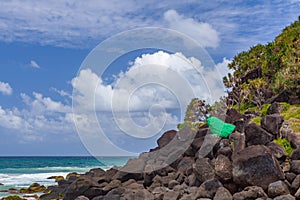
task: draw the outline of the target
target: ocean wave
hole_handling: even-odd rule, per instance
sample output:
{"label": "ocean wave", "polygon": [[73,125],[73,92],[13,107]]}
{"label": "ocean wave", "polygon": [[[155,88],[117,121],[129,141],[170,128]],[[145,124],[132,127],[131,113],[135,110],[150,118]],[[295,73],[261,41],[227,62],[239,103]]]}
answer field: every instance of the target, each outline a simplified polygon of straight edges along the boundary
{"label": "ocean wave", "polygon": [[69,173],[63,172],[56,172],[54,173],[46,173],[26,174],[0,174],[0,183],[4,184],[4,186],[10,186],[18,188],[25,187],[27,187],[33,183],[38,183],[47,186],[56,184],[54,179],[47,179],[48,177],[55,176],[65,176]]}
{"label": "ocean wave", "polygon": [[99,166],[88,166],[84,167],[46,167],[28,168],[9,168],[1,169],[2,172],[10,174],[11,173],[17,173],[19,174],[24,173],[29,174],[42,173],[59,172],[73,172],[82,173],[86,172],[92,168],[96,168]]}
{"label": "ocean wave", "polygon": [[[83,173],[87,172],[91,169],[97,167],[93,167],[91,166],[89,167],[53,167],[31,168],[21,168],[17,169],[13,168],[10,169],[8,168],[5,170],[10,172],[8,173],[4,173],[1,169],[0,178],[0,183],[4,184],[4,186],[9,186],[19,188],[29,187],[32,183],[38,183],[47,186],[56,184],[54,179],[47,179],[48,177],[55,176],[63,176],[65,177],[69,172]],[[111,166],[105,166],[102,170],[107,170],[111,168]]]}

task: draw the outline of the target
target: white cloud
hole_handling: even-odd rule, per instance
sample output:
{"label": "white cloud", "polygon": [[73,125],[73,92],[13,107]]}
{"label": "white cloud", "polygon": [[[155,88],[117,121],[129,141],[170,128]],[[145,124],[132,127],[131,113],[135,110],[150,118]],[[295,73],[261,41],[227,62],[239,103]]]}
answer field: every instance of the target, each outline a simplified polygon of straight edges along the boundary
{"label": "white cloud", "polygon": [[[183,115],[187,105],[192,97],[204,98],[209,102],[217,99],[225,93],[222,83],[222,77],[228,73],[227,65],[230,61],[224,58],[222,63],[217,64],[214,69],[209,69],[204,67],[199,60],[193,57],[188,58],[179,52],[172,54],[160,51],[150,54],[144,54],[133,61],[127,71],[120,73],[116,78],[115,82],[106,85],[99,76],[90,69],[82,69],[77,76],[71,81],[75,92],[73,98],[75,109],[81,120],[77,121],[77,126],[83,131],[87,130],[91,131],[92,127],[97,124],[96,120],[102,119],[99,122],[108,132],[116,134],[117,130],[111,131],[115,125],[118,129],[136,137],[148,137],[152,134],[156,134],[157,132],[166,128],[174,127],[181,119],[175,113],[171,113],[170,110],[176,110],[177,114],[181,110]],[[100,118],[94,119],[94,112],[99,113]],[[115,114],[111,118],[111,110]],[[192,93],[186,92],[190,89]],[[86,117],[92,119],[85,119]]]}
{"label": "white cloud", "polygon": [[51,87],[50,90],[55,92],[59,94],[60,96],[70,98],[72,97],[70,93],[66,91],[57,89],[58,88]]}
{"label": "white cloud", "polygon": [[74,129],[73,120],[70,106],[65,105],[58,101],[55,101],[48,97],[43,97],[43,95],[39,93],[34,92],[32,97],[26,94],[22,93],[21,97],[23,101],[26,105],[24,109],[19,109],[14,107],[12,108],[3,109],[0,105],[0,126],[4,127],[4,128],[17,131],[17,132],[23,140],[43,140],[46,134],[73,134],[75,130]]}
{"label": "white cloud", "polygon": [[233,70],[230,70],[228,67],[228,66],[232,61],[224,57],[222,62],[217,64],[216,65],[216,69],[220,75],[222,79],[225,75],[226,77],[228,73],[233,73]]}
{"label": "white cloud", "polygon": [[34,68],[40,69],[39,63],[38,65],[37,62],[33,60],[30,61],[30,65],[33,69]]}
{"label": "white cloud", "polygon": [[197,41],[198,42],[204,47],[211,47],[216,48],[219,44],[220,41],[219,34],[209,23],[199,22],[195,20],[192,18],[187,18],[182,15],[180,15],[174,10],[169,10],[164,13],[164,18],[168,23],[169,27],[173,29],[183,33],[191,37]]}
{"label": "white cloud", "polygon": [[1,82],[0,80],[0,93],[2,93],[4,95],[11,95],[13,91],[13,90],[9,84],[10,83]]}
{"label": "white cloud", "polygon": [[131,1],[122,1],[114,0],[109,2],[105,1],[92,0],[87,3],[70,0],[65,0],[57,2],[56,0],[42,1],[37,2],[33,1],[11,0],[13,1],[0,1],[0,16],[6,16],[0,20],[0,29],[2,30],[0,34],[0,40],[5,41],[22,41],[53,45],[57,46],[78,47],[85,45],[92,40],[98,40],[120,31],[140,26],[154,25],[156,23],[150,23],[141,16],[131,17],[131,13],[137,13],[142,5]]}
{"label": "white cloud", "polygon": [[[169,109],[176,108],[178,104],[177,100],[178,96],[174,95],[174,91],[169,91],[169,89],[179,88],[179,92],[187,89],[182,86],[190,86],[195,95],[199,97],[203,97],[201,94],[213,91],[219,91],[219,97],[224,92],[219,84],[224,76],[229,72],[227,66],[230,61],[224,58],[222,63],[218,63],[214,69],[204,69],[200,61],[193,57],[188,58],[179,52],[172,54],[160,51],[152,54],[143,54],[141,57],[137,57],[126,72],[121,72],[117,77],[114,83],[108,85],[103,82],[101,78],[90,69],[84,69],[80,71],[79,75],[72,80],[72,85],[76,92],[75,101],[78,105],[82,106],[82,110],[94,110],[94,106],[97,111],[108,111],[112,109],[113,98],[117,98],[114,108],[119,111],[127,111],[129,107],[133,111],[143,111],[150,108],[153,105],[158,104],[165,108]],[[169,75],[171,73],[176,73],[180,79],[173,80]],[[184,85],[184,81],[189,82],[189,85]],[[127,99],[126,105],[121,102]],[[90,101],[95,98],[95,102]],[[205,84],[211,84],[206,87]],[[94,102],[91,105],[89,102]]]}

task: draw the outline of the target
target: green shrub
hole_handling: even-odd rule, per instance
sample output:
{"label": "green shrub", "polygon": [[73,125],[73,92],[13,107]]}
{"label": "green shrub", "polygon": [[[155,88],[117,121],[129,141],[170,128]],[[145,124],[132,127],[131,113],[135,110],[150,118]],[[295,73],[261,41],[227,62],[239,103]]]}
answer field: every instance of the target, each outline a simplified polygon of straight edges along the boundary
{"label": "green shrub", "polygon": [[260,125],[261,119],[261,117],[254,117],[256,118],[252,118],[251,121],[258,125]]}
{"label": "green shrub", "polygon": [[290,155],[294,149],[292,148],[290,142],[285,138],[279,138],[272,141],[274,142],[283,147],[284,147],[285,151],[288,155]]}
{"label": "green shrub", "polygon": [[271,105],[272,104],[264,104],[262,110],[260,111],[263,116],[266,116],[267,114],[267,112],[269,108]]}

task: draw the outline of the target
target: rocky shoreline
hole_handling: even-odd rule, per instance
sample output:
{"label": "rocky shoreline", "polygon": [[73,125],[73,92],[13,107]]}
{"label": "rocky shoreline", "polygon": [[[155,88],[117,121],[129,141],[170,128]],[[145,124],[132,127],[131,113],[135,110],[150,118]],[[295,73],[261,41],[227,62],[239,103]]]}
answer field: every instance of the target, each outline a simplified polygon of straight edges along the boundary
{"label": "rocky shoreline", "polygon": [[[210,135],[209,128],[205,125],[196,130],[186,127],[178,131],[167,131],[158,139],[156,148],[144,153],[140,154],[138,158],[130,159],[125,166],[121,168],[115,167],[105,171],[99,168],[91,170],[84,174],[69,173],[67,177],[48,177],[56,180],[59,185],[46,187],[35,184],[31,185],[28,189],[19,191],[19,193],[45,192],[39,198],[43,200],[63,199],[72,200],[108,200],[133,199],[140,200],[144,199],[171,200],[183,200],[208,199],[221,200],[268,199],[285,200],[300,199],[300,132],[288,132],[283,135],[290,143],[294,149],[290,156],[284,147],[273,141],[290,128],[284,126],[284,120],[280,113],[281,104],[275,102],[269,108],[266,115],[261,117],[261,126],[251,121],[257,114],[249,112],[242,114],[233,109],[228,109],[225,122],[235,124],[236,130],[227,138],[217,138],[216,143],[205,143],[207,136],[216,138]],[[160,160],[173,160],[169,165]],[[207,150],[204,156],[203,149]],[[129,171],[134,168],[134,173]],[[156,167],[160,165],[164,167]]]}
{"label": "rocky shoreline", "polygon": [[[205,137],[209,134],[209,129],[206,125],[196,130],[184,128],[179,131],[166,131],[157,142],[158,146],[148,152],[140,154],[138,158],[130,159],[123,168],[112,168],[106,171],[99,168],[91,170],[84,175],[71,174],[65,179],[58,177],[58,185],[48,187],[44,194],[40,196],[40,200],[62,199],[75,200],[85,200],[90,199],[95,200],[140,199],[183,200],[206,199],[222,200],[231,199],[237,200],[248,199],[274,199],[278,200],[291,199],[300,199],[300,165],[299,132],[291,132],[285,136],[295,149],[289,157],[284,147],[277,144],[273,140],[278,137],[280,132],[284,131],[282,126],[284,119],[280,115],[279,103],[273,103],[268,110],[268,115],[262,117],[260,126],[252,122],[251,118],[255,117],[254,113],[239,114],[234,108],[227,111],[226,122],[236,125],[236,131],[227,138],[219,138],[215,144],[204,157],[200,155],[200,149],[203,148]],[[167,158],[175,154],[164,155],[160,153],[155,159],[149,159],[149,155],[162,149],[169,144],[181,140],[187,141],[190,135],[194,136],[190,144],[176,160],[169,165],[157,170],[146,170],[159,164],[160,157]],[[140,173],[133,173],[123,170],[127,168],[140,169]],[[171,145],[170,152],[178,151],[178,146]]]}

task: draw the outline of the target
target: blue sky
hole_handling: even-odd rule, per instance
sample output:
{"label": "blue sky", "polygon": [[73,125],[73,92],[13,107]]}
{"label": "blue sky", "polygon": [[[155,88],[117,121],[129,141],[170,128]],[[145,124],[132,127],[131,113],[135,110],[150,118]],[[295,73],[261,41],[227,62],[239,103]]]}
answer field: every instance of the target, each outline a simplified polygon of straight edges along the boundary
{"label": "blue sky", "polygon": [[[139,51],[128,54],[116,61],[104,77],[99,77],[92,71],[85,70],[80,76],[79,69],[82,63],[91,50],[103,41],[121,32],[136,28],[151,27],[158,27],[172,29],[189,36],[199,43],[205,49],[220,68],[221,72],[225,72],[225,66],[237,53],[248,49],[252,46],[259,43],[264,44],[273,40],[275,36],[279,34],[283,28],[297,19],[299,14],[300,0],[248,1],[239,0],[235,1],[220,0],[216,1],[203,1],[199,0],[179,1],[104,1],[92,0],[88,1],[56,0],[43,1],[24,0],[2,0],[0,4],[0,135],[0,155],[85,155],[89,154],[79,138],[73,121],[72,110],[72,92],[75,81],[85,80],[79,84],[91,82],[91,77],[104,82],[98,86],[101,93],[114,91],[114,78],[107,75],[112,74],[120,77],[122,72],[126,75],[126,70],[133,69],[150,60],[154,62],[163,62],[170,65],[177,61],[171,54],[149,50]],[[135,153],[146,150],[155,146],[156,135],[147,140],[141,138],[133,139],[125,135],[109,134],[109,138],[120,147]],[[98,119],[107,132],[117,132],[112,125],[107,125],[104,119],[110,119],[110,115],[105,114],[101,102]],[[143,111],[130,112],[137,123],[145,124]],[[105,155],[118,155],[123,153],[118,150],[103,147],[100,151]],[[179,121],[180,116],[171,114],[168,119],[170,122],[166,128],[171,128]],[[192,60],[180,52],[172,52],[188,62]],[[105,96],[100,96],[99,101],[106,102]],[[82,89],[89,86],[82,84]],[[139,103],[134,106],[139,107]]]}

